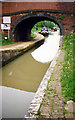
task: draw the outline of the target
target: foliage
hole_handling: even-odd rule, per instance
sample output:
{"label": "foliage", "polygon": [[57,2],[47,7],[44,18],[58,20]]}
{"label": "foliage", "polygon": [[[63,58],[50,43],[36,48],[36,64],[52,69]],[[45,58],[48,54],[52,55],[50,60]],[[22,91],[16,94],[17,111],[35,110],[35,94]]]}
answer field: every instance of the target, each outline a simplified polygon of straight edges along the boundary
{"label": "foliage", "polygon": [[64,39],[64,43],[65,57],[63,65],[63,71],[61,75],[61,80],[62,90],[62,94],[65,96],[66,100],[70,100],[70,99],[75,101],[75,97],[74,95],[75,91],[74,88],[73,84],[74,86],[73,75],[73,45],[75,38],[75,33],[71,33],[71,34],[66,35]]}
{"label": "foliage", "polygon": [[36,36],[34,33],[36,30],[34,27],[31,31],[31,38],[35,38]]}
{"label": "foliage", "polygon": [[39,21],[36,25],[35,23],[35,27],[45,27],[46,26],[48,28],[54,27],[56,25],[54,23],[50,21],[45,20],[40,22]]}
{"label": "foliage", "polygon": [[64,107],[63,112],[64,117],[66,113],[67,115],[67,111]]}
{"label": "foliage", "polygon": [[40,115],[40,110],[38,110],[36,114],[35,112],[35,115]]}
{"label": "foliage", "polygon": [[38,27],[38,31],[41,31],[41,27],[42,28],[46,26],[48,30],[52,28],[50,27],[55,27],[55,24],[52,22],[45,20],[43,21],[41,21],[35,24],[31,31],[31,38],[35,38],[37,36],[33,33],[36,31],[36,27]]}
{"label": "foliage", "polygon": [[75,25],[72,25],[72,27],[75,27]]}
{"label": "foliage", "polygon": [[[10,39],[8,39],[8,37],[3,35],[0,34],[0,46],[2,46],[11,44],[15,43]],[[6,37],[7,39],[4,38]]]}
{"label": "foliage", "polygon": [[64,25],[63,21],[62,24]]}
{"label": "foliage", "polygon": [[64,17],[65,16],[61,15],[57,18],[62,19],[64,19]]}
{"label": "foliage", "polygon": [[51,109],[51,113],[52,113],[54,105],[54,99],[52,99]]}

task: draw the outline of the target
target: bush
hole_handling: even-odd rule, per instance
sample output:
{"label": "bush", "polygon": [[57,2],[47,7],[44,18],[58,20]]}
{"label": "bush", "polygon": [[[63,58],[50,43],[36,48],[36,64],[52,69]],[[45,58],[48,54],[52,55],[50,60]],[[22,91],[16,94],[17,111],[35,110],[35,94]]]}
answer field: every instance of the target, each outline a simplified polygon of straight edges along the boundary
{"label": "bush", "polygon": [[9,44],[13,44],[14,42],[6,36],[0,34],[0,46],[9,45]]}

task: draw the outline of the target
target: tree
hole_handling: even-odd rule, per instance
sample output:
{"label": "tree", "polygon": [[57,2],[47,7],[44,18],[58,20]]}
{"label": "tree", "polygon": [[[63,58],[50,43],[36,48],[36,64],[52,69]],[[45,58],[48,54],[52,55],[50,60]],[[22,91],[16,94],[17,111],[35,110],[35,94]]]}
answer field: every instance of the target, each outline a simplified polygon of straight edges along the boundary
{"label": "tree", "polygon": [[48,28],[55,27],[55,24],[54,23],[50,21],[44,20],[45,21],[41,21],[37,23],[36,23],[34,27],[42,27],[46,26]]}

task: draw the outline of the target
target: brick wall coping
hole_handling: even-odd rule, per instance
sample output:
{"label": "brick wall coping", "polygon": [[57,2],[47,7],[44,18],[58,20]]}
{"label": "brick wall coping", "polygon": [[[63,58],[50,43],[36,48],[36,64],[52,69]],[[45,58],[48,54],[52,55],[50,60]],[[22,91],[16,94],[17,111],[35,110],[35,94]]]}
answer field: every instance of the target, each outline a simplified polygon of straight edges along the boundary
{"label": "brick wall coping", "polygon": [[37,12],[35,13],[40,12],[45,12],[55,13],[59,13],[63,14],[61,13],[66,14],[75,14],[75,12],[73,11],[66,11],[58,10],[54,10],[42,9],[44,10],[39,9],[36,9],[32,10],[27,10],[15,12],[12,13],[0,14],[0,17],[5,16],[11,16],[25,13],[33,13]]}

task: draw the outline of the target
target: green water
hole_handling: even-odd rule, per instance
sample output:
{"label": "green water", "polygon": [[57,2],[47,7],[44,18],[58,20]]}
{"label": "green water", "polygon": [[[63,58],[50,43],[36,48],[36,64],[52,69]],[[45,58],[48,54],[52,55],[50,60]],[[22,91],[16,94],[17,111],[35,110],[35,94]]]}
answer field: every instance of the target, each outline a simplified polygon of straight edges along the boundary
{"label": "green water", "polygon": [[37,62],[31,55],[31,52],[35,49],[32,49],[25,53],[21,56],[10,63],[3,67],[2,72],[2,85],[5,86],[18,89],[30,92],[36,92],[37,88],[38,88],[43,77],[49,65],[49,63],[45,63],[45,64]]}
{"label": "green water", "polygon": [[[49,63],[40,63],[35,60],[34,59],[31,54],[32,50],[33,52],[35,48],[34,48],[30,50],[25,53],[21,56],[17,58],[2,68],[2,86],[3,84],[2,88],[0,86],[0,89],[2,89],[2,116],[4,118],[24,118],[25,115],[29,107],[31,102],[34,97],[35,93],[37,90],[44,75],[47,69],[48,69]],[[0,95],[1,97],[1,92]],[[0,113],[1,115],[1,111]]]}

